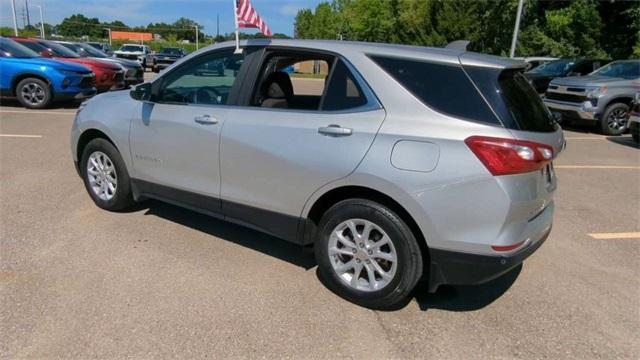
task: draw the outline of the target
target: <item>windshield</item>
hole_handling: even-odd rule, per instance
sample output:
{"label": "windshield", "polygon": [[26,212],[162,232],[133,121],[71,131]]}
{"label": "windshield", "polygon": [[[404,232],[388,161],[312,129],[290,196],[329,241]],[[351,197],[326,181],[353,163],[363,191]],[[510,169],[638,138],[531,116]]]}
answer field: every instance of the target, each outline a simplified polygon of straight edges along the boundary
{"label": "windshield", "polygon": [[0,38],[0,56],[4,57],[23,58],[33,58],[40,57],[39,54],[24,46],[16,42],[9,39],[4,38]]}
{"label": "windshield", "polygon": [[180,55],[181,53],[180,49],[176,48],[163,48],[158,52],[162,54],[176,55]]}
{"label": "windshield", "polygon": [[93,57],[102,58],[107,58],[108,56],[103,52],[95,48],[89,44],[75,44],[85,55]]}
{"label": "windshield", "polygon": [[54,42],[46,41],[37,42],[47,48],[52,52],[55,57],[72,58],[79,58],[80,56],[76,53],[66,47]]}
{"label": "windshield", "polygon": [[613,62],[605,66],[598,69],[589,75],[612,77],[618,78],[633,79],[640,77],[640,61],[623,61],[621,62]]}
{"label": "windshield", "polygon": [[571,69],[576,62],[572,59],[566,59],[562,60],[558,60],[549,62],[545,64],[541,65],[530,71],[530,73],[553,76],[556,75],[563,75],[567,73]]}
{"label": "windshield", "polygon": [[69,49],[74,52],[79,54],[81,51],[81,50],[77,45],[69,43],[58,43],[65,47]]}
{"label": "windshield", "polygon": [[123,45],[120,49],[121,51],[134,52],[142,52],[142,46],[130,45]]}

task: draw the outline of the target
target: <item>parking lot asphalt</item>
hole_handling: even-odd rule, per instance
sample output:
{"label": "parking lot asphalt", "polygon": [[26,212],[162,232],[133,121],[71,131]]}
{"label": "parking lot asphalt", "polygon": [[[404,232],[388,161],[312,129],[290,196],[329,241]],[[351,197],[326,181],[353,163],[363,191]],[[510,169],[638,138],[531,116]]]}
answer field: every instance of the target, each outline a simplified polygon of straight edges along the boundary
{"label": "parking lot asphalt", "polygon": [[628,136],[606,137],[581,129],[566,131],[568,147],[555,163],[559,181],[554,228],[546,244],[520,267],[498,279],[482,286],[444,287],[430,295],[423,287],[416,290],[414,300],[401,310],[390,312],[371,311],[348,303],[324,288],[318,279],[313,257],[295,246],[263,234],[172,206],[150,200],[127,213],[109,213],[93,205],[74,169],[69,150],[69,132],[74,113],[73,107],[39,111],[22,110],[15,102],[3,101],[0,111],[0,358],[123,358],[193,357],[330,358],[640,358],[640,159],[640,151]]}

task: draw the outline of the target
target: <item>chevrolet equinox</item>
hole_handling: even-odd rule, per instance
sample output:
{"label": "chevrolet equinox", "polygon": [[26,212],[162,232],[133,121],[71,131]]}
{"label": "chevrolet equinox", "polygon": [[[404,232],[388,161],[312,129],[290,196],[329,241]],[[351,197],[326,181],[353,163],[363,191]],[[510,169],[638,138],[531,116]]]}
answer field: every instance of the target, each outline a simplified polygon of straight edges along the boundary
{"label": "chevrolet equinox", "polygon": [[151,82],[138,85],[131,91],[108,92],[81,104],[72,127],[72,155],[87,190],[96,205],[111,212],[124,209],[136,201],[152,198],[242,224],[303,246],[313,246],[321,277],[333,292],[357,304],[376,309],[393,309],[407,302],[417,282],[423,278],[432,292],[441,284],[480,284],[511,270],[540,247],[549,234],[552,224],[556,179],[552,162],[565,145],[562,131],[523,74],[525,63],[457,50],[382,44],[327,41],[280,40],[243,41],[241,53],[230,42],[213,45],[179,60]]}

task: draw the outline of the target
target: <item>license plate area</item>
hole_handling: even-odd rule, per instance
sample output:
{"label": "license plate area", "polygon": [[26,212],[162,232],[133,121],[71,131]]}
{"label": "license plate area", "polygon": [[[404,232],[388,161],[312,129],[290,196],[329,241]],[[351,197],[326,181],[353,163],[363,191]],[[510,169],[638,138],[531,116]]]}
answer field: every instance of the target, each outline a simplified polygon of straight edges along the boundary
{"label": "license plate area", "polygon": [[553,163],[549,162],[548,164],[544,166],[541,170],[541,174],[546,187],[548,191],[552,191],[555,190],[556,186],[556,180],[555,171],[553,167]]}

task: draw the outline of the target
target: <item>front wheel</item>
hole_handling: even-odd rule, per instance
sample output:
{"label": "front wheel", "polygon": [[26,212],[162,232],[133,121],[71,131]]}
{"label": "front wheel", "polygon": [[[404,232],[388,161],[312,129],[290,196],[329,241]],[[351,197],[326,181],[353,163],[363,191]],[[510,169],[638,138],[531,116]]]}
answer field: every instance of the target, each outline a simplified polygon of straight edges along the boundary
{"label": "front wheel", "polygon": [[421,276],[423,267],[421,253],[416,239],[404,221],[388,208],[372,201],[360,199],[351,199],[340,202],[329,209],[322,218],[319,225],[318,236],[315,245],[315,254],[321,276],[328,288],[340,296],[356,304],[374,309],[396,309],[407,302],[411,293]]}
{"label": "front wheel", "polygon": [[123,160],[116,148],[107,140],[100,138],[96,138],[88,143],[84,149],[81,158],[80,167],[85,186],[94,203],[101,208],[112,211],[116,211],[124,209],[131,205],[133,201],[130,184],[130,178]]}
{"label": "front wheel", "polygon": [[42,80],[35,78],[27,78],[20,81],[17,85],[15,90],[17,99],[24,107],[32,109],[40,109],[48,107],[52,100],[52,93],[48,84]]}
{"label": "front wheel", "polygon": [[602,119],[600,123],[601,130],[603,134],[608,135],[619,135],[623,134],[626,130],[629,114],[629,105],[622,103],[615,103],[608,106],[603,114]]}

